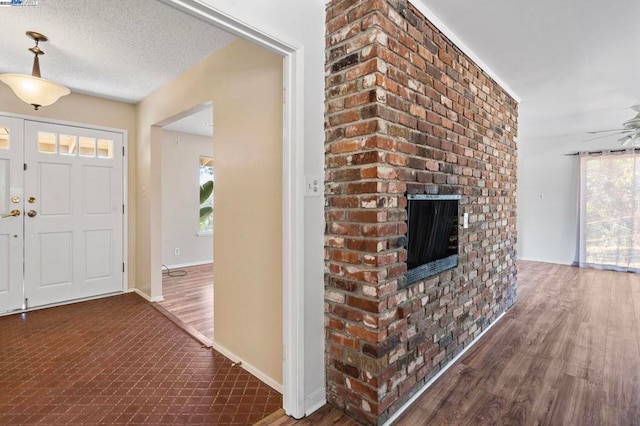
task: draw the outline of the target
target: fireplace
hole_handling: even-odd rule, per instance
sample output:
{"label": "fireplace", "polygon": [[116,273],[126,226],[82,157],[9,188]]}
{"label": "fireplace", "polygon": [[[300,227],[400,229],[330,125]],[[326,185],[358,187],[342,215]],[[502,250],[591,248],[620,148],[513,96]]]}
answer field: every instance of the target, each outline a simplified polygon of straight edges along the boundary
{"label": "fireplace", "polygon": [[458,262],[458,208],[460,195],[408,195],[407,214],[407,284],[411,284],[457,266]]}

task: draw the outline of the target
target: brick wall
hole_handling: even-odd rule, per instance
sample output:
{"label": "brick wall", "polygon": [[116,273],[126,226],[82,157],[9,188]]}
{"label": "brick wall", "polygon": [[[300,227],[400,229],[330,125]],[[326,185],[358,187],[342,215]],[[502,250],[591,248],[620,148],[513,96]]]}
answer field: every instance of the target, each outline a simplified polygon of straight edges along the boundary
{"label": "brick wall", "polygon": [[[327,389],[330,402],[366,424],[381,424],[409,398],[500,315],[516,301],[516,154],[517,103],[405,0],[334,0],[327,5],[325,126],[326,230],[325,254],[327,271],[325,285]],[[460,211],[469,213],[469,229],[459,228],[459,266],[422,282],[406,285],[406,252],[398,242],[406,233],[406,194],[461,194]]]}

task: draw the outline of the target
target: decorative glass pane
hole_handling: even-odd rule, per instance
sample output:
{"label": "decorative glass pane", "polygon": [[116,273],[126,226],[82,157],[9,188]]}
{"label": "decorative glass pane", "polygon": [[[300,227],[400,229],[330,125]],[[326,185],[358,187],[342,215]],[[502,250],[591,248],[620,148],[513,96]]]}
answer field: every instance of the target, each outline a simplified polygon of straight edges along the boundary
{"label": "decorative glass pane", "polygon": [[98,157],[101,158],[109,158],[107,159],[113,158],[113,141],[111,140],[99,139],[97,143],[98,143]]}
{"label": "decorative glass pane", "polygon": [[57,134],[53,133],[42,132],[38,132],[38,151],[42,153],[56,153]]}
{"label": "decorative glass pane", "polygon": [[200,184],[200,206],[199,229],[200,232],[213,232],[213,209],[214,205],[213,201],[214,185],[214,181],[213,158],[209,157],[200,157],[199,186]]}
{"label": "decorative glass pane", "polygon": [[80,148],[79,155],[87,157],[96,157],[96,142],[95,138],[81,137],[80,136],[79,141]]}
{"label": "decorative glass pane", "polygon": [[9,128],[4,127],[0,127],[0,149],[8,150],[10,148],[9,133]]}
{"label": "decorative glass pane", "polygon": [[77,151],[77,137],[68,135],[59,135],[59,153],[62,155],[76,155]]}

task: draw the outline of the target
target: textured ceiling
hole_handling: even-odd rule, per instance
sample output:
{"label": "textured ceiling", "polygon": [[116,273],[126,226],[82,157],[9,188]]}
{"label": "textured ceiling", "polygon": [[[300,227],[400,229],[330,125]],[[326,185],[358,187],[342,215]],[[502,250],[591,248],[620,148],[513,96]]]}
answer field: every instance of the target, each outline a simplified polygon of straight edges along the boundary
{"label": "textured ceiling", "polygon": [[636,114],[629,108],[640,102],[640,26],[636,23],[640,12],[640,1],[634,0],[603,1],[599,0],[465,0],[419,0],[434,14],[521,98],[520,111],[519,144],[558,142],[568,145],[579,143],[588,148],[616,147],[615,136],[587,143],[587,131],[616,128]]}
{"label": "textured ceiling", "polygon": [[40,0],[37,7],[4,7],[0,9],[0,26],[2,34],[0,49],[0,73],[31,73],[33,55],[27,50],[34,43],[24,35],[29,29],[49,36],[49,41],[40,45],[46,54],[41,58],[42,76],[67,86],[74,92],[89,94],[134,103],[139,101],[207,56],[233,41],[234,37],[214,27],[155,0],[126,1],[122,0]]}

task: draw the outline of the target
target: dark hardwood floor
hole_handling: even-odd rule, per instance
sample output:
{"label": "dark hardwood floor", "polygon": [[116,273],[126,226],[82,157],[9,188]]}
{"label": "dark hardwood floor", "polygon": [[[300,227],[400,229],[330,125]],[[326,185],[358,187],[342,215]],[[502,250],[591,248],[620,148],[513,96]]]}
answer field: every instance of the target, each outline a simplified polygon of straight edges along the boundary
{"label": "dark hardwood floor", "polygon": [[[460,360],[453,366],[396,421],[395,425],[593,425],[640,425],[640,275],[578,268],[544,263],[519,261],[518,266],[518,303]],[[273,425],[358,425],[334,408],[324,407],[308,418],[298,421],[285,417],[275,420]]]}
{"label": "dark hardwood floor", "polygon": [[164,301],[158,304],[185,323],[192,326],[209,340],[213,340],[213,264],[174,269],[172,272],[186,271],[186,275],[173,277],[168,275],[166,271],[163,272],[163,291]]}

